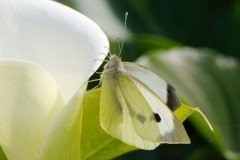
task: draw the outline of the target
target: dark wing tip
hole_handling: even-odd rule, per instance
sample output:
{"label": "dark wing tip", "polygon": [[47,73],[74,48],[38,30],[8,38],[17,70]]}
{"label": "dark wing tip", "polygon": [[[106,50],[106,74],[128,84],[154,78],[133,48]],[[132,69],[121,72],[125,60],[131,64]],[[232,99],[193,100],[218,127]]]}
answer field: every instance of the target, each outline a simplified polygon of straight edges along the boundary
{"label": "dark wing tip", "polygon": [[177,95],[176,96],[176,92],[173,86],[169,84],[167,86],[167,95],[168,93],[167,98],[167,106],[173,111],[174,111],[181,106],[180,100],[179,99]]}

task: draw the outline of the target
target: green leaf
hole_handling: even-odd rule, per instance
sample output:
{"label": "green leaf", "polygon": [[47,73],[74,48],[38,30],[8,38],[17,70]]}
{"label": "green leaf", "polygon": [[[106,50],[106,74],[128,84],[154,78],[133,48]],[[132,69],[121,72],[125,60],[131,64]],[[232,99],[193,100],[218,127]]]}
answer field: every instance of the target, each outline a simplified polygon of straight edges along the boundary
{"label": "green leaf", "polygon": [[92,160],[107,159],[111,159],[118,156],[130,151],[136,150],[137,148],[128,145],[112,137],[105,132],[100,126],[99,115],[100,93],[100,89],[96,89],[98,90],[91,91],[87,93],[85,99],[84,98],[83,115],[82,119],[81,148],[81,154],[82,160]]}
{"label": "green leaf", "polygon": [[[178,48],[165,51],[162,50],[150,52],[149,54],[140,58],[138,62],[147,67],[164,78],[172,84],[176,89],[181,98],[190,105],[199,107],[214,126],[216,131],[214,138],[214,142],[222,152],[227,159],[235,159],[240,158],[240,126],[239,128],[240,121],[239,117],[240,113],[240,101],[239,97],[240,93],[240,85],[239,81],[240,77],[240,65],[238,60],[231,57],[225,57],[209,49]],[[202,129],[202,123],[199,123],[198,120],[193,120],[198,128],[202,132],[207,129]]]}
{"label": "green leaf", "polygon": [[7,158],[0,145],[0,160],[7,160]]}
{"label": "green leaf", "polygon": [[75,160],[81,160],[80,147],[81,137],[82,115],[82,108],[83,110],[82,104],[84,99],[84,95],[86,90],[86,84],[84,84],[77,93],[63,109],[61,112],[48,129],[47,133],[46,133],[41,146],[40,151],[40,160]]}
{"label": "green leaf", "polygon": [[173,47],[179,47],[183,46],[183,44],[176,42],[170,39],[165,38],[155,35],[147,34],[143,34],[141,35],[135,36],[132,43],[134,43],[138,48],[140,53],[141,53],[145,52],[149,50],[160,49],[169,49]]}
{"label": "green leaf", "polygon": [[198,107],[189,107],[185,105],[182,103],[180,107],[175,111],[174,112],[174,113],[178,118],[181,122],[185,121],[188,117],[194,113],[199,117],[199,122],[200,120],[206,123],[205,124],[209,128],[210,134],[214,135],[214,131],[210,123],[206,117]]}

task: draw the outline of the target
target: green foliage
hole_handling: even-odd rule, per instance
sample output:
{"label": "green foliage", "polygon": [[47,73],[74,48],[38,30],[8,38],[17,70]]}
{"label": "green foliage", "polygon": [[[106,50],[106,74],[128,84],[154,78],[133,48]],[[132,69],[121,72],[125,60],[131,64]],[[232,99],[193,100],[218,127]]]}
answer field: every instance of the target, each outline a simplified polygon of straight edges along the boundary
{"label": "green foliage", "polygon": [[7,160],[7,159],[0,145],[0,160]]}
{"label": "green foliage", "polygon": [[129,0],[115,1],[107,0],[111,6],[114,13],[118,15],[119,19],[123,19],[123,16],[126,11],[129,12],[128,27],[136,34],[146,34],[146,33],[165,37],[195,47],[210,47],[218,50],[225,54],[230,54],[239,57],[239,53],[240,47],[239,43],[240,39],[240,13],[239,15],[240,2],[231,0],[229,1],[220,1],[198,0],[193,1],[183,0],[182,1],[174,0],[169,1],[167,0],[148,0],[150,1],[142,0]]}

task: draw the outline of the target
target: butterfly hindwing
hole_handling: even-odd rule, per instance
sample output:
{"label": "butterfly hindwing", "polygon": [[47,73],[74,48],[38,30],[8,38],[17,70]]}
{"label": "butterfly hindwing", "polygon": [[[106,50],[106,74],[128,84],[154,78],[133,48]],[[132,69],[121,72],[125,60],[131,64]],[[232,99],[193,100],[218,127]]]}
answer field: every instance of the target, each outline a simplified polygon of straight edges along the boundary
{"label": "butterfly hindwing", "polygon": [[138,88],[144,95],[151,107],[153,111],[159,114],[163,118],[163,122],[159,123],[159,127],[161,136],[161,143],[190,143],[190,140],[181,122],[174,116],[172,112],[177,109],[181,105],[179,100],[175,92],[175,89],[163,79],[144,67],[130,62],[123,62],[124,69],[125,69],[128,76],[135,80],[135,84],[139,87]]}
{"label": "butterfly hindwing", "polygon": [[115,83],[114,79],[112,79],[112,77],[108,75],[104,75],[102,79],[101,99],[100,104],[100,121],[102,128],[115,137],[119,137],[120,136],[120,132],[118,131],[122,128],[123,118],[123,109],[118,99],[116,92]]}
{"label": "butterfly hindwing", "polygon": [[141,80],[142,83],[147,84],[148,84],[148,86],[162,101],[164,103],[173,111],[175,111],[181,105],[179,100],[175,92],[175,89],[163,79],[154,73],[142,66],[138,65],[134,63],[128,62],[123,62],[124,70],[125,68],[126,72],[138,79]]}
{"label": "butterfly hindwing", "polygon": [[158,125],[161,138],[161,143],[180,143],[184,144],[186,143],[190,143],[190,140],[181,122],[173,115],[172,111],[168,108],[166,104],[162,102],[162,100],[157,96],[143,84],[140,80],[136,79],[135,78],[134,82],[139,90],[147,101],[153,112],[160,117],[160,121],[157,123]]}

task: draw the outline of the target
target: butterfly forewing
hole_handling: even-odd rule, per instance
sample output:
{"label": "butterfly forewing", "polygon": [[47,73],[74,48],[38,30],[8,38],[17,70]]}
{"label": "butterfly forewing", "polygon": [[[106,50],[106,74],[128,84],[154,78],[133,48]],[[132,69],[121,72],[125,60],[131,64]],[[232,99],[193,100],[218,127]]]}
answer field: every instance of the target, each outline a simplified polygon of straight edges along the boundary
{"label": "butterfly forewing", "polygon": [[123,120],[123,108],[121,104],[119,102],[118,98],[116,94],[116,88],[114,79],[110,76],[108,75],[106,75],[102,77],[102,87],[101,92],[100,111],[100,121],[102,128],[109,132],[115,137],[119,137],[120,132],[118,131],[122,128]]}

